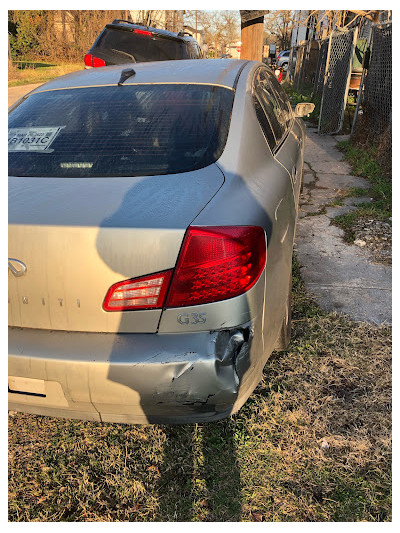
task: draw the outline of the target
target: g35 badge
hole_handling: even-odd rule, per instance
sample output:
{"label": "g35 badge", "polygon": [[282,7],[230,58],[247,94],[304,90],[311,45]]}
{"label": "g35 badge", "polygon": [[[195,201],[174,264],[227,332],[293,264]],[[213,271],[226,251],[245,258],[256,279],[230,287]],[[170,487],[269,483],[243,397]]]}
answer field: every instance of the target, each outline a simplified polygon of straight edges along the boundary
{"label": "g35 badge", "polygon": [[204,312],[200,313],[183,313],[178,315],[177,320],[180,324],[185,325],[193,325],[206,322],[206,314],[207,313]]}

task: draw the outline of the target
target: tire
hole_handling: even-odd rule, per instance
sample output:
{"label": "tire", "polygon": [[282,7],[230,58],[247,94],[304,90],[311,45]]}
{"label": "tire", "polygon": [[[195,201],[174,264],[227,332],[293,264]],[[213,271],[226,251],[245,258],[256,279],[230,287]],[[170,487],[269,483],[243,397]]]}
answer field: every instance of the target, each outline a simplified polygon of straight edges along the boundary
{"label": "tire", "polygon": [[291,306],[292,300],[291,296],[292,290],[292,274],[290,274],[289,288],[286,306],[281,328],[275,347],[275,350],[278,351],[286,350],[289,346],[291,333]]}

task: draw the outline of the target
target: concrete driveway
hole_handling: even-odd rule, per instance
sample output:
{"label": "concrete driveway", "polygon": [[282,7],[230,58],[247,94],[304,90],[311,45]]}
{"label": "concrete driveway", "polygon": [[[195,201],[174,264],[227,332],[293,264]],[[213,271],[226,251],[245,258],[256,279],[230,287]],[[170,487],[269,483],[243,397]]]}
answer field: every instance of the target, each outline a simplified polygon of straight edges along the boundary
{"label": "concrete driveway", "polygon": [[[305,149],[304,189],[300,202],[299,217],[296,234],[296,250],[306,288],[315,298],[322,309],[346,314],[356,321],[364,321],[379,324],[392,322],[392,267],[376,263],[366,249],[343,241],[344,231],[333,224],[334,217],[355,210],[357,203],[372,201],[368,196],[369,183],[362,178],[351,175],[351,169],[347,162],[342,161],[342,154],[336,147],[338,138],[318,135],[315,129],[308,127],[308,136]],[[354,187],[366,189],[366,197],[346,198],[340,206],[331,203],[346,190]]]}

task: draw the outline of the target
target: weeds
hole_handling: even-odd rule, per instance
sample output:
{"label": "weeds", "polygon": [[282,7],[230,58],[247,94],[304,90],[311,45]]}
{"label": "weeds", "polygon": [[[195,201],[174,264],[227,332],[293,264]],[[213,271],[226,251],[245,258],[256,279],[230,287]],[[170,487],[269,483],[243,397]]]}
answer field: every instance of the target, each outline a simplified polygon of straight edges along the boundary
{"label": "weeds", "polygon": [[[377,220],[388,221],[392,215],[392,187],[391,176],[384,171],[377,160],[377,148],[373,146],[369,148],[361,147],[354,145],[351,141],[347,140],[338,142],[338,148],[343,151],[352,168],[352,173],[357,176],[361,176],[367,179],[370,183],[370,187],[367,194],[372,198],[373,202],[363,203],[358,205],[356,210],[344,215],[339,216],[334,219],[334,223],[342,228],[345,232],[345,240],[352,243],[354,239],[353,227],[355,222],[361,219],[371,218]],[[351,189],[348,193],[352,196],[364,196],[366,191],[362,189]]]}

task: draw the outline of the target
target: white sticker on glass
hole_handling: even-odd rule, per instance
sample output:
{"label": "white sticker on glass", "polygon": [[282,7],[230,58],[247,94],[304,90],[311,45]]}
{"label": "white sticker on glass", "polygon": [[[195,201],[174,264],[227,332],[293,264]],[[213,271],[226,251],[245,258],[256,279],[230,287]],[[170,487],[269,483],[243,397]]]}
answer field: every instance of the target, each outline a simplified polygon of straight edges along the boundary
{"label": "white sticker on glass", "polygon": [[34,127],[12,128],[8,129],[8,151],[30,151],[51,152],[54,150],[49,148],[51,144],[60,132],[65,126],[59,127]]}

